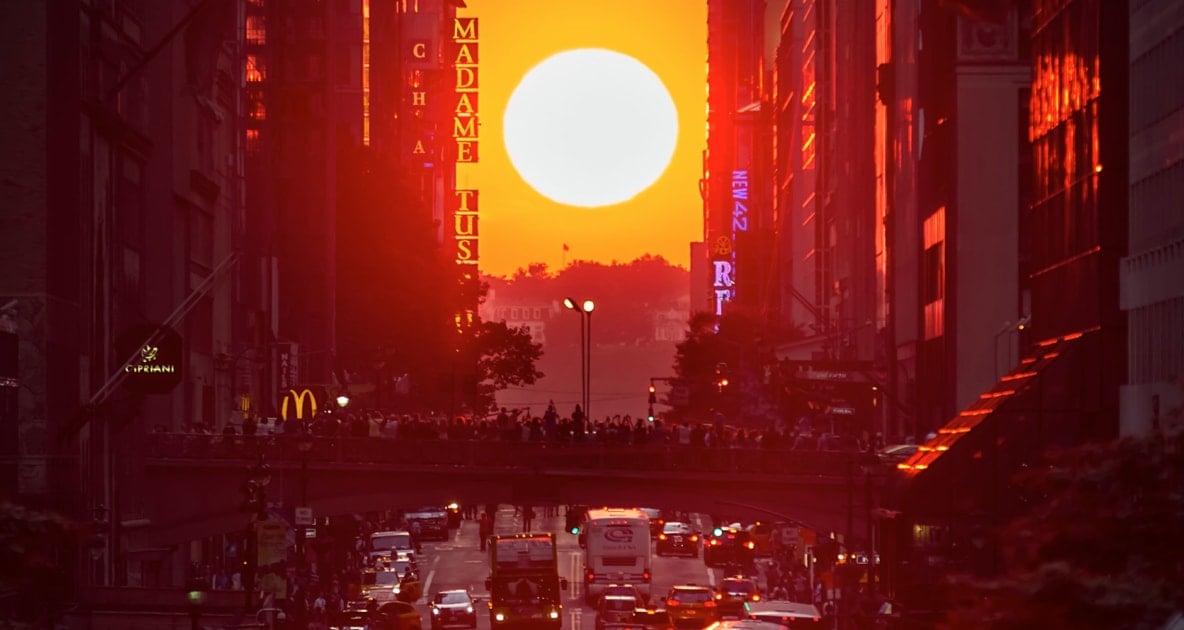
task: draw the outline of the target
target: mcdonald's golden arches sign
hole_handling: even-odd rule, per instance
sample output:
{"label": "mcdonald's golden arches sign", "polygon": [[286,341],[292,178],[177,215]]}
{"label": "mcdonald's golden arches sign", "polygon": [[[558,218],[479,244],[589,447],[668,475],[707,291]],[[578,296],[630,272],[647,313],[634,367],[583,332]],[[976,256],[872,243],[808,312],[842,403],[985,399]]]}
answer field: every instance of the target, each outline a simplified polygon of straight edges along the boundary
{"label": "mcdonald's golden arches sign", "polygon": [[305,386],[288,389],[283,395],[280,402],[280,418],[285,421],[291,418],[298,420],[312,419],[318,412],[318,407],[324,399],[324,392],[319,389]]}

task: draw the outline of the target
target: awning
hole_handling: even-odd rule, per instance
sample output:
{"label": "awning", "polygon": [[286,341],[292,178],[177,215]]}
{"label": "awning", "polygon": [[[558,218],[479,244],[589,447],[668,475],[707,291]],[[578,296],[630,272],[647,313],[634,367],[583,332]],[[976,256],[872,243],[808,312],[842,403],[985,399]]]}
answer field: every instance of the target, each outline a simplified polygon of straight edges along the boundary
{"label": "awning", "polygon": [[1075,438],[1072,427],[1089,403],[1083,400],[1067,401],[1059,398],[1059,391],[1080,391],[1089,385],[1079,381],[1083,371],[1073,368],[1085,360],[1082,355],[1095,345],[1086,341],[1101,339],[1096,329],[1053,338],[1037,343],[1030,354],[973,403],[944,425],[910,457],[896,466],[903,474],[900,498],[905,509],[926,511],[942,504],[951,509],[950,501],[959,503],[959,511],[982,499],[1004,493],[1011,471],[1036,460],[1047,444],[1072,442]]}

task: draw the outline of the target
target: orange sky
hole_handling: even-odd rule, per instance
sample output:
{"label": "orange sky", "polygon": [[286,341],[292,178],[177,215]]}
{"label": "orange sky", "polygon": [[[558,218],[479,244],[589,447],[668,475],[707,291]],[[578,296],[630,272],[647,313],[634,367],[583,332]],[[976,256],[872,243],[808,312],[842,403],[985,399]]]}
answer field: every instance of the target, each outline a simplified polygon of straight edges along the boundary
{"label": "orange sky", "polygon": [[[701,199],[698,192],[705,127],[706,2],[698,0],[467,0],[468,9],[459,9],[457,15],[479,17],[480,73],[480,163],[457,166],[457,186],[480,191],[480,270],[488,275],[507,276],[533,262],[544,262],[553,272],[563,267],[563,243],[569,246],[565,261],[627,262],[647,253],[659,255],[680,266],[689,267],[689,242],[702,239]],[[510,162],[501,135],[502,117],[506,103],[521,77],[541,60],[564,50],[591,47],[612,49],[638,59],[660,76],[672,96],[679,114],[679,140],[669,167],[654,185],[625,203],[599,208],[578,208],[555,203],[533,190],[519,176]]]}

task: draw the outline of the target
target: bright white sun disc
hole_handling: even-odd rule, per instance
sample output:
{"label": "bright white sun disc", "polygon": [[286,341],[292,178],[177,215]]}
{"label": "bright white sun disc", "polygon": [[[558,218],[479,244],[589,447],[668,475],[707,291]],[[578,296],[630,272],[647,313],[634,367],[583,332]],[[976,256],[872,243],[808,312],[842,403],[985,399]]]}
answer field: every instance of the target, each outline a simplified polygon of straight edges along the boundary
{"label": "bright white sun disc", "polygon": [[503,137],[510,160],[522,179],[540,194],[556,202],[579,207],[600,207],[625,202],[651,186],[667,168],[676,147],[678,128],[677,113],[672,98],[659,77],[643,63],[628,55],[605,49],[575,49],[552,55],[525,73],[506,105],[503,123]]}

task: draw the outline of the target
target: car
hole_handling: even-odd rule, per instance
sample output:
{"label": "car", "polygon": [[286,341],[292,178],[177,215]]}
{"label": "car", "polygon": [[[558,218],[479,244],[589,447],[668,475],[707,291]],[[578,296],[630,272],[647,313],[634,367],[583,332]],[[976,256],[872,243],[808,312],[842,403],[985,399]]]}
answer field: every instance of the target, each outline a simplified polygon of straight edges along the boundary
{"label": "car", "polygon": [[667,610],[663,608],[639,608],[634,609],[632,619],[626,624],[617,624],[618,628],[606,627],[606,630],[674,630]]}
{"label": "car", "polygon": [[657,539],[655,547],[655,553],[660,556],[671,554],[686,555],[693,558],[699,556],[700,538],[699,534],[688,525],[681,522],[670,521],[665,523]]}
{"label": "car", "polygon": [[714,595],[720,617],[731,615],[742,618],[745,616],[747,602],[760,602],[761,596],[756,581],[751,578],[742,576],[731,576],[723,578],[716,587]]}
{"label": "car", "polygon": [[777,528],[774,525],[766,522],[757,521],[746,528],[754,545],[754,555],[765,557],[771,555],[772,549],[772,537]]}
{"label": "car", "polygon": [[422,630],[422,620],[419,613],[414,605],[401,601],[393,601],[378,605],[378,612],[385,616],[392,624],[392,630]]}
{"label": "car", "polygon": [[435,629],[455,625],[460,625],[472,628],[477,628],[477,616],[475,605],[478,601],[472,597],[468,591],[461,589],[439,591],[435,594],[429,604],[431,619],[431,627]]}
{"label": "car", "polygon": [[897,444],[883,447],[877,453],[877,458],[881,463],[893,466],[906,460],[919,450],[919,445],[915,444]]}
{"label": "car", "polygon": [[666,597],[665,605],[671,624],[676,627],[689,627],[702,628],[718,620],[718,611],[712,590],[706,586],[690,584],[673,586]]}
{"label": "car", "polygon": [[663,511],[656,508],[640,508],[644,512],[650,517],[650,524],[651,538],[656,538],[662,530],[662,528],[666,521],[663,515]]}
{"label": "car", "polygon": [[803,628],[823,628],[822,614],[816,606],[810,603],[794,602],[779,600],[767,601],[751,602],[746,606],[748,618],[779,623],[784,627],[796,630]]}
{"label": "car", "polygon": [[420,529],[419,534],[422,540],[430,539],[445,541],[449,539],[448,519],[445,507],[425,506],[405,513],[404,519],[410,528],[417,523]]}
{"label": "car", "polygon": [[463,519],[462,516],[462,510],[460,504],[456,502],[451,502],[445,507],[447,519],[447,527],[451,529],[459,528]]}
{"label": "car", "polygon": [[737,620],[725,620],[716,622],[707,628],[707,630],[785,630],[791,627],[778,622],[762,620],[746,619],[741,619]]}
{"label": "car", "polygon": [[359,610],[345,610],[334,612],[329,614],[327,626],[329,630],[391,630],[393,626],[391,621],[385,616],[378,613]]}
{"label": "car", "polygon": [[371,565],[379,558],[383,556],[389,556],[400,551],[415,554],[410,532],[403,530],[376,531],[370,535],[370,550],[368,554],[368,559]]}
{"label": "car", "polygon": [[732,526],[715,528],[712,533],[704,542],[704,559],[706,566],[722,566],[733,564],[748,568],[753,562],[755,545],[748,531]]}
{"label": "car", "polygon": [[649,598],[637,587],[631,584],[621,584],[613,583],[604,587],[601,597],[608,596],[630,596],[635,598],[639,605],[643,605],[647,603]]}
{"label": "car", "polygon": [[608,627],[631,622],[634,612],[642,603],[633,595],[606,595],[601,597],[597,607],[595,625],[595,630],[604,630]]}

